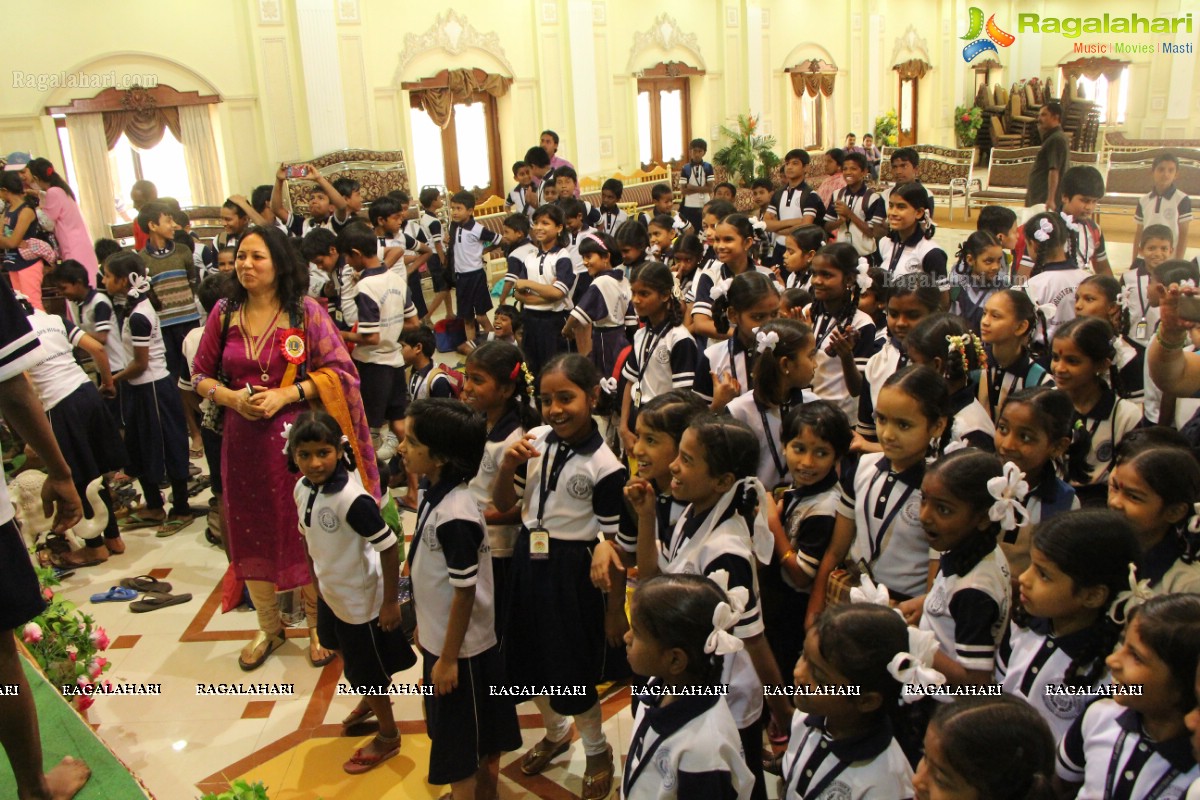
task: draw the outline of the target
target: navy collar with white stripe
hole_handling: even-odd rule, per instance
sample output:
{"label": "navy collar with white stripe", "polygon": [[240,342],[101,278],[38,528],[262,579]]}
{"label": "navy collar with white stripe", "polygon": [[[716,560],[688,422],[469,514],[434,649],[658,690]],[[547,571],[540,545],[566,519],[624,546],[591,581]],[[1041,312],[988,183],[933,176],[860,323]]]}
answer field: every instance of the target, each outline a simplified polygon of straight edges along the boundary
{"label": "navy collar with white stripe", "polygon": [[595,452],[603,445],[604,441],[594,420],[591,426],[590,435],[579,444],[568,443],[551,430],[546,439],[547,444],[557,444],[574,452],[583,455],[590,455]]}
{"label": "navy collar with white stripe", "polygon": [[1102,618],[1098,619],[1095,623],[1081,630],[1062,636],[1057,636],[1053,633],[1051,619],[1038,617],[1030,620],[1028,627],[1031,631],[1053,640],[1055,646],[1071,658],[1074,659],[1093,651],[1093,643],[1108,636],[1105,630],[1108,623]]}
{"label": "navy collar with white stripe", "polygon": [[971,535],[957,547],[942,553],[940,561],[941,571],[948,577],[955,576],[962,577],[966,575],[998,546],[995,538],[989,531],[977,532]]}
{"label": "navy collar with white stripe", "polygon": [[[872,760],[887,750],[893,739],[893,731],[891,723],[884,715],[879,723],[860,735],[841,739],[837,739],[830,736],[829,751],[842,762],[849,763]],[[804,720],[804,724],[811,729],[815,729],[828,734],[826,717],[815,715],[807,715]]]}
{"label": "navy collar with white stripe", "polygon": [[1174,768],[1182,772],[1186,772],[1196,766],[1196,760],[1192,753],[1189,735],[1185,733],[1163,742],[1156,742],[1142,731],[1142,719],[1140,714],[1132,709],[1127,709],[1117,717],[1117,722],[1120,727],[1127,732],[1139,735],[1147,746],[1163,758]]}
{"label": "navy collar with white stripe", "polygon": [[506,440],[510,434],[520,426],[520,419],[515,411],[510,410],[505,413],[487,435],[488,442],[502,442]]}
{"label": "navy collar with white stripe", "polygon": [[335,494],[344,489],[349,480],[349,473],[343,461],[339,460],[332,475],[328,478],[326,482],[319,487],[317,487],[306,478],[302,478],[302,482],[305,487],[311,490],[319,489],[323,494]]}
{"label": "navy collar with white stripe", "polygon": [[923,460],[901,472],[894,472],[890,459],[884,456],[877,462],[876,469],[883,473],[894,473],[897,481],[913,487],[919,489],[924,477],[926,466]]}
{"label": "navy collar with white stripe", "polygon": [[[693,720],[699,717],[715,706],[722,699],[716,695],[675,695],[669,704],[662,707],[661,703],[664,698],[655,694],[645,694],[639,697],[639,702],[644,705],[646,721],[659,737],[664,739],[676,733]],[[662,685],[657,679],[652,679],[648,685]]]}

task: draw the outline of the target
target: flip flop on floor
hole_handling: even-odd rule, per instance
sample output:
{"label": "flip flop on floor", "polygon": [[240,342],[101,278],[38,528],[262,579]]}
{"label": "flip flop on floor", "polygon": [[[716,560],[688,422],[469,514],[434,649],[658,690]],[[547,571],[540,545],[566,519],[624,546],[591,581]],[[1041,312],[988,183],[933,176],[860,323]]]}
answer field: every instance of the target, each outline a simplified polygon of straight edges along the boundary
{"label": "flip flop on floor", "polygon": [[166,519],[161,522],[155,534],[157,538],[166,538],[174,535],[192,522],[195,518],[189,514],[185,515],[170,514]]}
{"label": "flip flop on floor", "polygon": [[169,583],[161,581],[149,575],[142,575],[129,578],[124,578],[118,583],[121,587],[139,592],[152,592],[171,593],[173,586]]}
{"label": "flip flop on floor", "polygon": [[115,602],[121,602],[130,601],[136,599],[138,595],[137,590],[114,586],[104,593],[93,594],[90,599],[92,603]]}
{"label": "flip flop on floor", "polygon": [[190,593],[175,595],[164,592],[146,592],[142,600],[131,603],[130,610],[135,613],[147,612],[170,606],[181,604],[191,601],[192,597]]}
{"label": "flip flop on floor", "polygon": [[165,517],[149,517],[137,512],[132,512],[120,522],[120,530],[135,530],[161,526],[164,524]]}
{"label": "flip flop on floor", "polygon": [[398,734],[393,740],[381,735],[376,735],[375,739],[387,750],[377,755],[365,753],[366,748],[359,748],[343,766],[345,772],[349,774],[361,774],[370,770],[399,753],[401,736]]}

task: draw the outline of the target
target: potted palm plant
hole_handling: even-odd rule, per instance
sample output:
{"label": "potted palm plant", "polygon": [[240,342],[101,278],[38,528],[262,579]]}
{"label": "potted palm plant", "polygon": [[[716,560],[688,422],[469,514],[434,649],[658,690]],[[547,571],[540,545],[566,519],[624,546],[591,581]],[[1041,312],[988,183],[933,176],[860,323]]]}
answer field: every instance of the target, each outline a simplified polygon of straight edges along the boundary
{"label": "potted palm plant", "polygon": [[773,149],[777,143],[774,137],[757,134],[759,119],[753,115],[743,114],[738,116],[736,129],[722,124],[719,133],[729,141],[713,155],[713,163],[724,168],[730,180],[735,181],[741,186],[746,186],[757,177],[770,177],[782,161]]}

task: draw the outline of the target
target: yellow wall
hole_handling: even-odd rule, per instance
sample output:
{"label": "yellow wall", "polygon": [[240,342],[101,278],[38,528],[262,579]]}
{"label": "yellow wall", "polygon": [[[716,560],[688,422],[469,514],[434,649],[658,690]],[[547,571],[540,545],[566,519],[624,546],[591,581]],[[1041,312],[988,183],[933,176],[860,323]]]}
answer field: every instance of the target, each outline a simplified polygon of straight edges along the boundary
{"label": "yellow wall", "polygon": [[[875,116],[895,106],[897,85],[891,59],[896,42],[912,24],[925,41],[934,69],[920,84],[920,140],[946,144],[952,142],[951,110],[972,95],[972,75],[960,56],[968,3],[964,0],[852,0],[839,4],[806,0],[554,0],[462,0],[452,3],[384,0],[328,0],[335,5],[337,53],[316,58],[326,68],[340,70],[349,146],[409,150],[408,94],[399,85],[453,67],[479,67],[513,77],[511,92],[499,102],[504,173],[547,126],[562,134],[561,152],[572,161],[582,148],[598,152],[597,172],[636,167],[635,71],[660,61],[681,60],[707,71],[691,82],[693,135],[707,137],[715,150],[715,128],[760,99],[764,132],[777,136],[780,150],[803,145],[792,126],[793,91],[784,69],[803,57],[825,52],[840,67],[834,97],[837,133],[869,130]],[[23,28],[55,30],[54,45],[22,47],[16,63],[28,74],[82,71],[151,74],[178,89],[220,94],[219,143],[229,187],[240,192],[267,181],[277,161],[313,155],[295,0],[222,0],[167,4],[129,0],[118,8],[88,0],[29,5]],[[1200,61],[1194,56],[1133,56],[1126,131],[1132,136],[1200,137]],[[96,88],[9,88],[0,95],[0,151],[27,150],[59,159],[53,124],[41,109],[96,94]],[[1073,40],[1050,34],[1026,34],[1001,53],[1004,83],[1036,74],[1045,79],[1070,55]],[[1126,0],[1001,0],[986,7],[1004,28],[1015,32],[1017,11],[1062,16],[1132,13]],[[1199,0],[1158,0],[1137,10],[1142,15],[1194,14],[1193,29],[1200,35]],[[595,63],[573,59],[569,41],[572,24],[591,25]],[[452,7],[470,28],[438,33],[434,23]],[[596,106],[596,129],[580,131],[575,119],[581,102]],[[1185,77],[1192,83],[1183,100],[1170,87]],[[655,40],[656,20],[667,26],[668,47]],[[1079,39],[1155,41],[1160,37],[1100,37]],[[1178,119],[1180,102],[1192,104],[1186,117]]]}

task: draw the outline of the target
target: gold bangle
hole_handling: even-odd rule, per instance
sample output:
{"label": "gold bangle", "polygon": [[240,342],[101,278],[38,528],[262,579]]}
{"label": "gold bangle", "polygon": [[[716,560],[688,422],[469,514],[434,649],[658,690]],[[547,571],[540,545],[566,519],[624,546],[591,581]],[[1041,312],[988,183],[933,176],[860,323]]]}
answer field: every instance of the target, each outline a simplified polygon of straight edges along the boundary
{"label": "gold bangle", "polygon": [[1155,335],[1160,345],[1167,350],[1183,350],[1187,345],[1189,336],[1185,332],[1178,342],[1168,342],[1163,335],[1163,329],[1160,327]]}
{"label": "gold bangle", "polygon": [[790,548],[783,556],[781,559],[781,564],[786,562],[789,558],[793,558],[796,556],[796,552]]}

